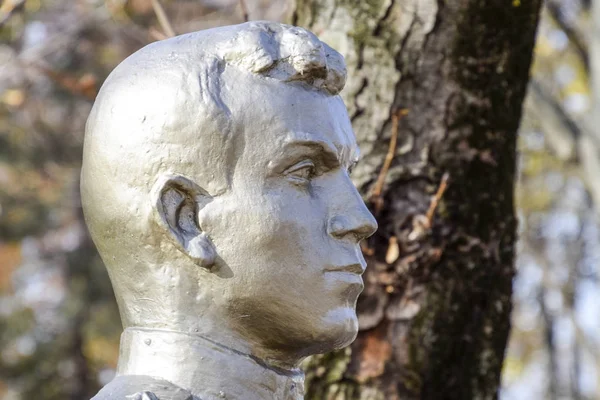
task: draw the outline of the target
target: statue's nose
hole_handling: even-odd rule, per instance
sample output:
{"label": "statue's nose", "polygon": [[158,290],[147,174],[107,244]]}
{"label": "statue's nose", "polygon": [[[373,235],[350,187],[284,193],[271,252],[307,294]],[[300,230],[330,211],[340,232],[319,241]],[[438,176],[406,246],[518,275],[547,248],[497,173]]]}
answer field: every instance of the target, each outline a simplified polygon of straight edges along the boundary
{"label": "statue's nose", "polygon": [[336,215],[329,220],[328,227],[328,232],[330,236],[339,239],[343,239],[349,237],[354,238],[357,242],[374,234],[377,229],[377,223],[375,219],[363,203],[361,210],[355,214],[341,215]]}

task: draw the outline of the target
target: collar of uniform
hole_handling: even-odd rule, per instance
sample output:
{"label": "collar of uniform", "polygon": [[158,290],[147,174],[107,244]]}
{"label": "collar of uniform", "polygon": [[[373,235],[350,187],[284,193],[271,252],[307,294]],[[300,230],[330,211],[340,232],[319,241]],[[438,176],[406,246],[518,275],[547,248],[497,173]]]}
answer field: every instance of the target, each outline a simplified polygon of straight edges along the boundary
{"label": "collar of uniform", "polygon": [[304,374],[299,370],[284,370],[272,367],[249,355],[241,353],[202,337],[181,332],[154,329],[128,328],[122,333],[117,375],[145,375],[167,380],[189,391],[202,400],[302,400],[304,393]]}

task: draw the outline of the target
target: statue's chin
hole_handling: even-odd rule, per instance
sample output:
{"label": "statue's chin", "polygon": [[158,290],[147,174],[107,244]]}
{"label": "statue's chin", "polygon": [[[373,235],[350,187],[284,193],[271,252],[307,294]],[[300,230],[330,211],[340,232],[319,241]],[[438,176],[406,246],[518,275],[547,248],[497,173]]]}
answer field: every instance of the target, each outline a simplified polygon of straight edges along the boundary
{"label": "statue's chin", "polygon": [[[244,314],[251,314],[254,309],[254,319],[243,319],[232,317],[231,321],[236,333],[241,337],[256,345],[252,350],[252,354],[259,358],[270,359],[276,359],[280,357],[282,362],[294,361],[314,354],[325,353],[345,347],[354,341],[358,332],[358,320],[354,306],[340,306],[326,311],[322,314],[312,313],[308,310],[299,315],[292,315],[293,308],[289,314],[282,313],[280,308],[275,314],[270,308],[264,306],[260,307],[247,300],[240,302],[241,306],[250,306],[247,312],[245,308],[235,308],[235,315]],[[284,324],[266,324],[265,321],[288,322]]]}
{"label": "statue's chin", "polygon": [[327,317],[327,321],[329,328],[326,335],[330,338],[331,348],[334,349],[339,349],[347,346],[355,340],[358,333],[358,320],[354,308],[339,308],[329,313]]}

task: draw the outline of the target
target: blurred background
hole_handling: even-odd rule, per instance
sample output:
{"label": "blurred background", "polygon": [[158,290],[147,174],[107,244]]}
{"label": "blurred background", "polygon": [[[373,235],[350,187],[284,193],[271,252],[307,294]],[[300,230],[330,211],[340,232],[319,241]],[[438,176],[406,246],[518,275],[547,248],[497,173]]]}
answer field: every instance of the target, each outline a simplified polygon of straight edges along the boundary
{"label": "blurred background", "polygon": [[[154,0],[0,0],[0,399],[85,399],[114,377],[121,326],[108,277],[83,224],[78,189],[84,125],[97,90],[110,71],[128,55],[150,42],[165,38],[171,28],[176,34],[253,19],[284,20],[291,7],[284,1],[254,0],[162,0],[162,7]],[[590,82],[590,55],[600,40],[600,16],[593,17],[590,0],[547,0],[542,12],[530,85],[520,132],[519,180],[516,191],[520,224],[512,333],[504,366],[501,399],[600,399],[600,162],[596,129],[600,113],[590,110],[596,96],[600,96],[600,85]]]}

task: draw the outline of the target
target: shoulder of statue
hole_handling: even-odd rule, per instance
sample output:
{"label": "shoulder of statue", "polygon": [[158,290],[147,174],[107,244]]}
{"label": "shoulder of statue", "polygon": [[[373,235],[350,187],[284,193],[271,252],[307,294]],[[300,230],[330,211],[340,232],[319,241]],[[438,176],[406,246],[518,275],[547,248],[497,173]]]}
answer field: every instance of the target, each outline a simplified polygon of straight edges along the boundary
{"label": "shoulder of statue", "polygon": [[103,388],[91,400],[201,400],[193,395],[188,391],[170,382],[148,376],[136,375],[126,375],[117,377]]}

